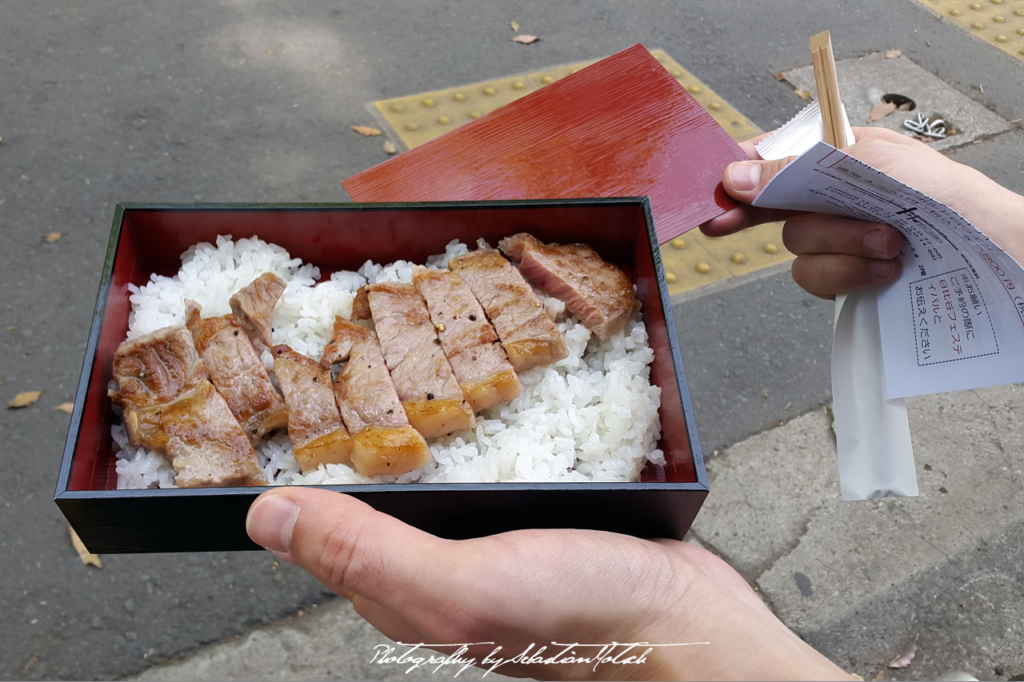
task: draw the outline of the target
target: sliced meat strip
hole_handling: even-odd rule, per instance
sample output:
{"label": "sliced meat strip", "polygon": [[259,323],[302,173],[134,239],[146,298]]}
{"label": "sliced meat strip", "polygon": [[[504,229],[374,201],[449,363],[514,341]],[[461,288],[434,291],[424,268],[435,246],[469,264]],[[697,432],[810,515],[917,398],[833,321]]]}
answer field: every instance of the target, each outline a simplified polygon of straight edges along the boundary
{"label": "sliced meat strip", "polygon": [[511,364],[518,373],[536,367],[549,365],[568,356],[568,349],[562,334],[545,310],[542,303],[517,269],[495,249],[482,248],[451,259],[447,267],[459,275],[478,299],[499,337]]}
{"label": "sliced meat strip", "polygon": [[437,331],[441,345],[464,394],[474,411],[481,411],[499,403],[515,399],[522,391],[522,385],[500,343],[497,335],[476,298],[457,273],[447,270],[431,270],[421,266],[413,266],[413,283],[425,300],[431,319]]}
{"label": "sliced meat strip", "polygon": [[333,393],[330,369],[323,369],[319,363],[295,351],[286,344],[273,347],[274,368],[288,407],[288,430],[296,459],[303,473],[315,470],[322,464],[351,464],[352,440],[342,421]]}
{"label": "sliced meat strip", "polygon": [[273,273],[265,273],[232,296],[229,301],[231,309],[246,332],[259,340],[268,348],[272,348],[272,318],[275,305],[286,288],[286,283]]}
{"label": "sliced meat strip", "polygon": [[519,262],[522,275],[546,293],[563,301],[570,312],[578,317],[586,327],[604,341],[620,331],[640,311],[641,304],[635,294],[632,283],[620,269],[602,260],[600,256],[589,247],[581,244],[558,245],[554,244],[546,245],[528,233],[520,233],[504,239],[499,244],[500,250],[513,261]]}
{"label": "sliced meat strip", "polygon": [[336,363],[346,361],[333,384],[334,395],[343,420],[353,439],[352,463],[357,472],[365,476],[405,474],[432,462],[432,456],[422,435],[410,425],[386,366],[378,341],[372,332],[339,316],[335,318],[334,333],[325,350],[321,365],[326,370]]}
{"label": "sliced meat strip", "polygon": [[353,316],[371,314],[388,369],[397,392],[411,424],[427,439],[475,427],[474,412],[464,395],[441,346],[424,299],[412,284],[382,283],[362,288],[356,298],[366,297],[367,305],[353,304]]}
{"label": "sliced meat strip", "polygon": [[252,446],[224,399],[214,388],[188,330],[181,326],[172,326],[122,343],[114,357],[113,376],[118,388],[109,396],[125,408],[124,421],[132,445],[163,450],[176,472],[176,482],[179,487],[218,487],[268,484]]}
{"label": "sliced meat strip", "polygon": [[287,407],[282,397],[273,385],[250,340],[234,314],[203,319],[199,305],[186,299],[186,324],[214,385],[224,398],[253,445],[271,430],[286,426],[288,419]]}

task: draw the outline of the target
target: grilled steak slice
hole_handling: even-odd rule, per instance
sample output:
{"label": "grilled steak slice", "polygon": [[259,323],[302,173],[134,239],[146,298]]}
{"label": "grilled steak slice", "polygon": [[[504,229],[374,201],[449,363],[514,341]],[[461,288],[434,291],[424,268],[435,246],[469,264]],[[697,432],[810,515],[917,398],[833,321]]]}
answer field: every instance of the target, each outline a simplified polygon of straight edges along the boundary
{"label": "grilled steak slice", "polygon": [[213,384],[222,395],[251,442],[254,446],[268,431],[285,426],[288,420],[287,405],[273,385],[249,338],[233,314],[205,319],[201,318],[201,309],[194,301],[186,300],[186,324],[196,347],[208,371]]}
{"label": "grilled steak slice", "polygon": [[546,312],[543,305],[517,269],[495,249],[482,248],[451,259],[448,265],[451,270],[458,273],[479,301],[498,335],[513,368],[520,373],[534,367],[550,365],[568,356],[568,349],[562,334]]}
{"label": "grilled steak slice", "polygon": [[377,339],[370,331],[339,316],[335,320],[333,337],[325,349],[320,365],[326,369],[338,362],[346,361],[333,384],[334,395],[343,420],[353,439],[352,463],[357,472],[365,476],[373,476],[382,474],[400,475],[421,467],[432,461],[432,456],[422,435],[411,426],[390,377]]}
{"label": "grilled steak slice", "polygon": [[351,464],[352,440],[342,421],[333,393],[330,369],[323,369],[319,363],[295,351],[285,344],[273,347],[274,368],[288,407],[288,430],[296,459],[303,473],[315,470],[320,464]]}
{"label": "grilled steak slice", "polygon": [[413,284],[426,301],[431,320],[437,330],[441,345],[464,394],[474,411],[481,411],[499,403],[514,399],[522,392],[522,386],[481,306],[457,273],[446,270],[431,270],[421,266],[413,266]]}
{"label": "grilled steak slice", "polygon": [[589,247],[581,244],[560,245],[554,244],[546,245],[527,233],[520,233],[504,239],[499,244],[500,250],[512,260],[520,263],[520,272],[540,289],[564,302],[568,310],[579,318],[585,326],[603,340],[621,331],[640,309],[641,305],[636,296],[629,278],[618,268],[602,260],[600,256]]}
{"label": "grilled steak slice", "polygon": [[268,348],[272,348],[272,318],[275,305],[286,288],[286,283],[273,273],[265,273],[230,298],[230,306],[238,321],[250,336],[257,338]]}
{"label": "grilled steak slice", "polygon": [[225,401],[209,381],[207,371],[186,328],[174,325],[123,343],[114,354],[113,375],[118,387],[109,396],[125,408],[124,421],[129,438],[133,445],[162,450],[177,473],[176,482],[179,487],[211,487],[267,484],[267,480],[260,468],[253,448]]}
{"label": "grilled steak slice", "polygon": [[410,422],[426,439],[476,426],[474,414],[458,383],[439,343],[436,329],[431,321],[424,299],[412,284],[381,283],[362,288],[356,298],[366,297],[367,306],[353,305],[353,315],[371,313],[388,370]]}

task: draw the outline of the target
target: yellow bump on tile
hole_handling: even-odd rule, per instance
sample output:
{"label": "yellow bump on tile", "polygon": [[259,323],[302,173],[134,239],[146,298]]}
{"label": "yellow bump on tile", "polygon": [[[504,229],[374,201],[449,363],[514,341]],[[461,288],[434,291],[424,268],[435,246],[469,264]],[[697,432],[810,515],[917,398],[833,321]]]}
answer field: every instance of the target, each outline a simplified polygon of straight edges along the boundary
{"label": "yellow bump on tile", "polygon": [[[369,108],[381,122],[392,129],[400,142],[410,149],[429,141],[449,131],[456,125],[471,121],[537,89],[538,85],[523,76],[511,76],[475,84],[466,84],[440,91],[416,94],[372,103]],[[520,84],[521,88],[517,89],[515,84]]]}
{"label": "yellow bump on tile", "polygon": [[967,2],[963,0],[917,0],[917,2],[929,8],[945,20],[968,32],[973,36],[1003,51],[1024,62],[1024,8],[1020,7],[1022,0],[989,0],[985,2]]}
{"label": "yellow bump on tile", "polygon": [[686,247],[685,241],[681,238],[676,238],[671,240],[671,244],[674,248],[681,249]]}
{"label": "yellow bump on tile", "polygon": [[[410,149],[431,140],[448,131],[452,122],[468,122],[598,61],[588,61],[553,67],[527,74],[515,75],[474,84],[467,84],[444,90],[373,102],[370,106],[376,117],[393,130],[402,143]],[[686,88],[714,119],[737,140],[745,139],[760,132],[748,119],[662,50],[652,50],[651,54]],[[449,123],[441,123],[442,119],[447,119]]]}
{"label": "yellow bump on tile", "polygon": [[700,247],[714,259],[716,263],[732,276],[742,275],[792,259],[794,256],[781,245],[782,222],[775,222],[750,228],[729,236],[717,238],[707,237],[697,229],[687,233],[687,243]]}
{"label": "yellow bump on tile", "polygon": [[691,239],[688,232],[686,248],[681,249],[671,248],[668,243],[661,248],[661,260],[666,273],[666,280],[670,295],[674,296],[730,277],[729,272],[723,267],[705,250]]}

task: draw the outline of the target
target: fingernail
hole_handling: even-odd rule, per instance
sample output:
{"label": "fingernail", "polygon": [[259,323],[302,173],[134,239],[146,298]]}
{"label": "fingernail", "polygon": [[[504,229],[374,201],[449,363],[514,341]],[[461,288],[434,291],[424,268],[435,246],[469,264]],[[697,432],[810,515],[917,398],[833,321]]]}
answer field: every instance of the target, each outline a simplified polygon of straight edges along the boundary
{"label": "fingernail", "polygon": [[258,500],[247,516],[246,523],[246,529],[249,536],[255,543],[270,550],[284,552],[288,550],[292,533],[299,511],[299,506],[284,494],[272,494]]}
{"label": "fingernail", "polygon": [[891,260],[872,260],[870,266],[872,277],[881,280],[888,279],[894,274],[896,266],[895,262]]}
{"label": "fingernail", "polygon": [[731,164],[727,168],[727,172],[729,180],[736,190],[743,191],[750,191],[757,187],[761,171],[760,164],[752,162],[736,162]]}
{"label": "fingernail", "polygon": [[886,239],[884,231],[876,229],[865,234],[862,241],[865,248],[868,252],[876,256],[884,258],[889,255],[886,252]]}

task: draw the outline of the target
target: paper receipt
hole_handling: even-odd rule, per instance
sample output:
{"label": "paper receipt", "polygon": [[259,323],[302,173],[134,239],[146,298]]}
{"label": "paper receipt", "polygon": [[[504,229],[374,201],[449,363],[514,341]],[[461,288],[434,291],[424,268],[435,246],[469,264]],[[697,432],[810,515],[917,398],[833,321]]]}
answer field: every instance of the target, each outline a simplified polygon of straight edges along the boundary
{"label": "paper receipt", "polygon": [[878,310],[888,399],[1024,381],[1024,267],[952,209],[821,141],[775,175],[753,205],[833,214],[891,224],[907,239],[900,256],[902,276],[879,293]]}

